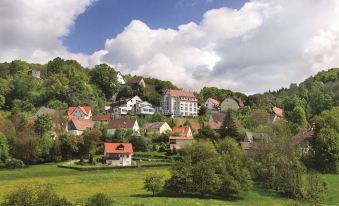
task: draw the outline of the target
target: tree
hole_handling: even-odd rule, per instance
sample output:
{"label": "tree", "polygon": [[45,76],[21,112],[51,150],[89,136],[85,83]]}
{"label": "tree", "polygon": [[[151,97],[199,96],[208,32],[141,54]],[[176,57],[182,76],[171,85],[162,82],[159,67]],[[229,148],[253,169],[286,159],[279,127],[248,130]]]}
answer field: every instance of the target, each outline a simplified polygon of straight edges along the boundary
{"label": "tree", "polygon": [[85,150],[87,154],[93,154],[96,148],[97,144],[100,139],[100,138],[102,135],[101,131],[97,129],[92,129],[90,130],[86,130],[83,135],[84,139],[84,144]]}
{"label": "tree", "polygon": [[219,133],[218,133],[214,130],[208,125],[205,126],[199,130],[198,135],[197,133],[197,138],[205,139],[218,140],[220,137]]}
{"label": "tree", "polygon": [[250,174],[243,162],[242,163],[243,157],[243,153],[235,140],[227,137],[217,145],[217,150],[221,157],[223,162],[223,166],[221,170],[222,175],[221,176],[222,185],[220,191],[221,192],[226,195],[231,194],[235,194],[239,196],[245,191],[249,189],[251,186],[250,178]]}
{"label": "tree", "polygon": [[323,180],[319,174],[315,172],[311,172],[311,173],[307,175],[306,183],[305,188],[304,199],[309,202],[313,205],[315,206],[320,205],[320,204],[324,197],[325,193],[327,189],[327,182]]}
{"label": "tree", "polygon": [[227,136],[229,136],[235,139],[239,138],[239,123],[234,115],[232,110],[228,109],[230,110],[227,110],[225,117],[219,132],[221,137],[223,138]]}
{"label": "tree", "polygon": [[146,189],[148,191],[152,192],[152,193],[154,197],[156,193],[160,192],[163,187],[164,183],[163,180],[163,176],[155,173],[151,173],[146,176],[144,182],[144,189]]}
{"label": "tree", "polygon": [[105,95],[107,99],[111,98],[113,94],[119,90],[120,86],[120,85],[117,78],[117,72],[112,68],[106,64],[99,64],[101,65],[96,65],[91,71],[90,73],[91,77],[91,82],[96,85],[102,90]]}
{"label": "tree", "polygon": [[34,123],[34,129],[36,133],[42,136],[42,135],[51,130],[52,126],[52,119],[50,115],[48,114],[43,114],[38,116]]}
{"label": "tree", "polygon": [[207,115],[208,109],[205,105],[202,105],[199,110],[198,114],[199,116],[203,116]]}
{"label": "tree", "polygon": [[8,143],[7,138],[1,131],[0,133],[0,162],[5,162],[9,157],[9,147]]}
{"label": "tree", "polygon": [[98,193],[94,195],[89,198],[88,199],[88,200],[86,204],[86,206],[112,206],[114,202],[110,197],[105,194],[101,193]]}
{"label": "tree", "polygon": [[147,144],[145,138],[141,137],[131,137],[133,138],[129,141],[133,146],[134,151],[143,151],[143,152],[147,151]]}
{"label": "tree", "polygon": [[63,134],[58,137],[58,141],[60,141],[60,149],[61,155],[63,160],[67,160],[70,159],[76,155],[79,151],[78,144],[76,140],[76,138],[71,137],[66,134]]}

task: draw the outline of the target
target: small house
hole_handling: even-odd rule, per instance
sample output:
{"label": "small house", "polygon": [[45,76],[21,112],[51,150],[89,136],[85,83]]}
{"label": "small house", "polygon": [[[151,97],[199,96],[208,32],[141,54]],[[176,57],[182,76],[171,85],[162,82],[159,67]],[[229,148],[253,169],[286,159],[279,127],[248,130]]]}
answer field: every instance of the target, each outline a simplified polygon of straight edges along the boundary
{"label": "small house", "polygon": [[117,129],[133,130],[134,135],[140,135],[140,130],[138,122],[136,119],[113,119],[115,120],[111,120],[108,125],[108,129],[107,130],[108,134],[114,135]]}
{"label": "small house", "polygon": [[106,164],[112,166],[131,166],[132,162],[133,150],[132,144],[128,143],[104,143],[104,157],[106,161]]}
{"label": "small house", "polygon": [[190,126],[175,126],[175,128],[174,126],[172,130],[174,134],[175,133],[178,133],[179,135],[180,136],[191,137],[193,136]]}
{"label": "small house", "polygon": [[134,105],[133,109],[133,113],[137,115],[151,115],[155,113],[155,109],[152,104],[146,101],[141,101],[143,102],[138,102]]}
{"label": "small house", "polygon": [[126,84],[126,82],[123,76],[119,70],[117,73],[117,79],[119,83],[119,84],[124,85]]}
{"label": "small house", "polygon": [[244,105],[243,101],[239,98],[234,98],[230,96],[228,96],[228,97],[224,99],[220,105],[221,112],[222,111],[227,111],[229,109],[236,110],[240,108],[244,107]]}
{"label": "small house", "polygon": [[141,77],[134,77],[130,79],[127,81],[127,84],[133,86],[137,86],[146,87],[146,84],[143,78]]}
{"label": "small house", "polygon": [[92,121],[95,122],[101,122],[99,123],[108,122],[111,120],[111,116],[108,114],[98,114],[100,115],[96,115],[92,116]]}
{"label": "small house", "polygon": [[73,117],[80,119],[91,119],[92,115],[91,107],[89,106],[79,106],[75,107],[69,107],[67,111],[67,115],[68,119],[75,118]]}
{"label": "small house", "polygon": [[213,111],[214,110],[219,110],[219,103],[220,105],[219,101],[216,100],[212,98],[208,98],[205,102],[204,104],[208,109]]}
{"label": "small house", "polygon": [[152,134],[161,134],[167,131],[172,131],[171,127],[169,126],[167,122],[154,122],[152,123],[147,123],[143,125],[143,129],[147,132],[145,133]]}
{"label": "small house", "polygon": [[284,110],[282,108],[274,107],[272,108],[273,114],[273,122],[279,119],[281,119],[285,117]]}
{"label": "small house", "polygon": [[28,73],[30,75],[34,78],[40,79],[41,77],[41,71],[35,70],[29,70]]}
{"label": "small house", "polygon": [[72,118],[71,120],[67,122],[65,131],[72,135],[77,136],[82,135],[84,131],[87,131],[85,130],[93,128],[94,125],[92,121],[93,120],[83,119]]}
{"label": "small house", "polygon": [[192,136],[179,136],[181,137],[174,136],[170,136],[169,138],[170,148],[172,151],[175,147],[176,150],[179,150],[183,148],[184,146],[193,144],[194,139],[193,138]]}
{"label": "small house", "polygon": [[208,125],[213,129],[216,130],[219,130],[221,127],[225,117],[225,113],[221,112],[211,112],[208,122],[205,124]]}

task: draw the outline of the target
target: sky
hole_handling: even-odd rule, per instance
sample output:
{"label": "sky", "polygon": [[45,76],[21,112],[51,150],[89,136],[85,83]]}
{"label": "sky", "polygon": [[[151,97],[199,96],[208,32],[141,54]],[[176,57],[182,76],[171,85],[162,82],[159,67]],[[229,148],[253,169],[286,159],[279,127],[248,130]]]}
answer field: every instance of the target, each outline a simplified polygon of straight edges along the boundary
{"label": "sky", "polygon": [[92,68],[97,64],[106,63],[125,74],[129,73],[169,80],[183,88],[197,91],[204,86],[213,86],[230,89],[250,94],[287,87],[292,83],[298,83],[322,70],[339,66],[339,4],[338,0],[248,0],[113,0],[1,0],[0,5],[0,62],[18,59],[36,63],[45,63],[59,56],[66,59],[75,59],[85,67]]}

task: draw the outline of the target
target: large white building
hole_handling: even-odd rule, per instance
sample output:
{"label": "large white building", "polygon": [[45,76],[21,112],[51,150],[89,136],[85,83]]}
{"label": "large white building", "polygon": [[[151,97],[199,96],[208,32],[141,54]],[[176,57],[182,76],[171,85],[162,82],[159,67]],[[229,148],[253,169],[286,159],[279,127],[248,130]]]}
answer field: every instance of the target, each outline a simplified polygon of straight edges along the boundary
{"label": "large white building", "polygon": [[162,106],[162,111],[165,115],[182,116],[197,116],[198,112],[198,105],[197,100],[193,93],[193,92],[181,90],[166,90],[162,98],[161,104]]}

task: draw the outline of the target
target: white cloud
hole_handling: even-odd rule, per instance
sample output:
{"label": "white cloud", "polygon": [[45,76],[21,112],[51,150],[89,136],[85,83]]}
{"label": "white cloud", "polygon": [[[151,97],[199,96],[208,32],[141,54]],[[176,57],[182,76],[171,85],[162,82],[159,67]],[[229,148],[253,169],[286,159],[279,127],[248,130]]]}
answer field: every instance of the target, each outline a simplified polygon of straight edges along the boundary
{"label": "white cloud", "polygon": [[225,7],[208,11],[204,14],[201,22],[190,22],[179,26],[175,29],[152,29],[140,20],[133,20],[121,33],[114,37],[106,40],[104,48],[90,55],[70,53],[62,43],[61,37],[67,36],[78,15],[84,12],[93,0],[54,0],[48,1],[2,0],[0,4],[0,61],[8,61],[19,58],[30,61],[43,63],[57,56],[76,59],[85,66],[91,66],[101,63],[107,63],[126,73],[145,75],[171,81],[184,88],[197,90],[204,86],[218,86],[248,93],[261,92],[287,86],[292,82],[298,82],[322,69],[338,66],[339,60],[339,2],[335,0],[320,1],[316,0],[253,0],[245,4],[241,9],[237,10]]}
{"label": "white cloud", "polygon": [[0,3],[0,61],[9,61],[17,59],[22,59],[35,62],[45,62],[56,56],[62,56],[66,58],[75,58],[83,63],[87,64],[87,56],[80,54],[70,54],[62,44],[61,38],[67,36],[77,16],[85,11],[86,7],[89,6],[92,0],[50,0],[46,1],[36,0],[2,0]]}
{"label": "white cloud", "polygon": [[105,48],[107,53],[102,57],[102,61],[115,65],[124,72],[139,74],[170,80],[183,87],[193,89],[199,89],[205,85],[224,87],[248,93],[261,92],[271,89],[277,89],[283,86],[287,86],[292,82],[299,82],[308,76],[322,69],[335,66],[339,64],[338,18],[339,11],[337,1],[333,0],[326,1],[308,0],[289,1],[283,0],[253,0],[245,5],[239,10],[224,8],[211,10],[205,13],[201,22],[197,24],[192,22],[180,26],[176,29],[151,29],[144,23],[138,20],[133,21],[117,36],[106,41]]}

